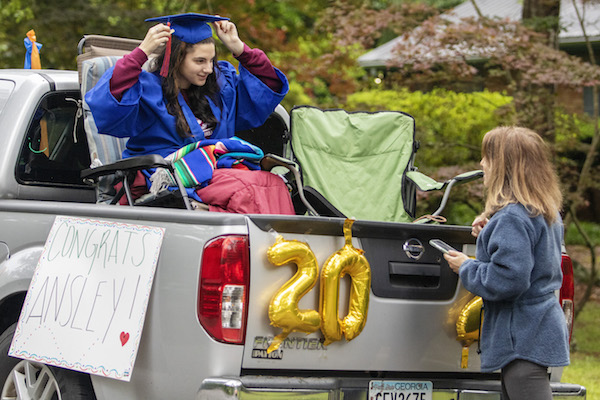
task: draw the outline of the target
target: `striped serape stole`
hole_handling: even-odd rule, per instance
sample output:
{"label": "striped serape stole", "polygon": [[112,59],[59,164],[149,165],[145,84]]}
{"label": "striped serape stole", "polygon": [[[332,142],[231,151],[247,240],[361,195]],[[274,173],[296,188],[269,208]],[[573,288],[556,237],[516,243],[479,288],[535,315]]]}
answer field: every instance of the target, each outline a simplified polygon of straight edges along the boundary
{"label": "striped serape stole", "polygon": [[215,152],[216,144],[201,145],[204,141],[194,143],[190,144],[178,150],[174,154],[174,167],[184,186],[190,188],[201,186],[212,178],[213,172],[216,167],[217,159]]}
{"label": "striped serape stole", "polygon": [[190,188],[204,187],[209,183],[213,175],[213,171],[217,168],[235,168],[255,170],[260,169],[259,163],[264,154],[261,149],[237,137],[226,139],[207,139],[186,145],[169,156],[174,162],[175,171],[181,179],[185,187]]}

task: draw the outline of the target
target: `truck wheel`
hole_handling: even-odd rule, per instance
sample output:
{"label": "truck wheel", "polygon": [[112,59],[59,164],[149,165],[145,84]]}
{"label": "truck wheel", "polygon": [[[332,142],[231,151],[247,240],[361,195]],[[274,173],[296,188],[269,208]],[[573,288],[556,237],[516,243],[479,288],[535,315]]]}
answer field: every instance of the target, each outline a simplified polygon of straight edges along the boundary
{"label": "truck wheel", "polygon": [[48,399],[57,400],[96,400],[89,375],[61,368],[52,367],[44,364],[11,357],[7,355],[16,327],[16,323],[5,330],[0,337],[0,399],[21,400],[27,399],[36,400]]}

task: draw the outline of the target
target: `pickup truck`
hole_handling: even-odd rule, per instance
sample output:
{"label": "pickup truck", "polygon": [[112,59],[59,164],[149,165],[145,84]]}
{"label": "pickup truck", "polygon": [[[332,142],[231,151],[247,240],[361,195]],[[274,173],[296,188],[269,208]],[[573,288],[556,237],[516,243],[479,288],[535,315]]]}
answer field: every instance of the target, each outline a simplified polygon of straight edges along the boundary
{"label": "pickup truck", "polygon": [[[81,97],[77,71],[31,70],[4,70],[0,72],[0,368],[1,399],[302,399],[500,399],[499,373],[480,373],[476,339],[468,346],[458,338],[457,317],[472,298],[429,241],[437,237],[473,256],[475,239],[470,235],[470,227],[439,224],[421,224],[355,220],[351,233],[351,244],[362,251],[371,268],[368,311],[364,325],[354,338],[326,342],[321,331],[289,333],[277,349],[269,348],[281,329],[270,324],[269,311],[272,298],[297,270],[291,262],[277,268],[266,256],[279,237],[308,244],[320,269],[347,242],[344,233],[345,218],[302,215],[248,215],[153,207],[130,207],[97,203],[95,189],[81,179],[80,172],[91,165],[86,136],[79,113]],[[134,368],[128,381],[72,370],[7,355],[27,293],[56,216],[148,225],[165,229]],[[586,398],[583,386],[560,382],[561,368],[551,368],[550,372],[554,398]],[[573,277],[569,256],[563,255],[564,286],[560,294],[569,325],[572,321]],[[230,284],[244,287],[237,324],[231,324],[231,309],[221,306],[227,300],[221,289]],[[340,316],[347,314],[352,281],[347,277],[339,281]],[[319,284],[300,299],[299,307],[319,313]],[[52,115],[45,128],[50,132],[43,144],[34,131],[39,130],[41,113]],[[288,121],[281,126],[272,123],[269,129],[286,130]],[[237,273],[224,273],[233,267]]]}

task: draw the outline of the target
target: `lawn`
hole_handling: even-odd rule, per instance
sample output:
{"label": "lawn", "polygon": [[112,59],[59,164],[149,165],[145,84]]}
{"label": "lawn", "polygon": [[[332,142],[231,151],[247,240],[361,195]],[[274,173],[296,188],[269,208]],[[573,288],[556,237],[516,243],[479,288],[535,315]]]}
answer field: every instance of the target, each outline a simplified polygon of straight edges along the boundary
{"label": "lawn", "polygon": [[587,303],[575,322],[572,342],[571,361],[571,365],[565,368],[561,380],[564,382],[580,384],[586,387],[587,391],[587,400],[600,400],[600,382],[598,378],[600,374],[600,324],[597,323],[600,319],[600,303],[591,301]]}

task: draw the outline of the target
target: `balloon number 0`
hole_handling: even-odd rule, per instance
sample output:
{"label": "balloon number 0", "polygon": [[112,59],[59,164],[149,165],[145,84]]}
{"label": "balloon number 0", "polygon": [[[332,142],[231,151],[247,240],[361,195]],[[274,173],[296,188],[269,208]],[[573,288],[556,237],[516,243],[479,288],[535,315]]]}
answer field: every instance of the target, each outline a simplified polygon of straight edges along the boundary
{"label": "balloon number 0", "polygon": [[[308,244],[295,240],[286,240],[279,236],[276,241],[267,251],[267,259],[276,266],[292,263],[297,265],[297,273],[275,293],[270,303],[268,312],[271,325],[282,329],[281,333],[274,338],[268,349],[268,353],[278,349],[280,345],[292,331],[312,333],[320,328],[325,338],[324,345],[340,340],[343,336],[349,341],[358,336],[362,331],[366,323],[370,292],[371,270],[363,251],[352,246],[352,237],[351,228],[354,221],[347,218],[344,224],[345,245],[325,261],[321,273],[320,281],[319,312],[315,310],[299,310],[298,301],[316,285],[318,278],[318,264],[315,256]],[[349,299],[348,314],[341,320],[338,314],[340,281],[346,275],[350,275],[352,282]]]}

